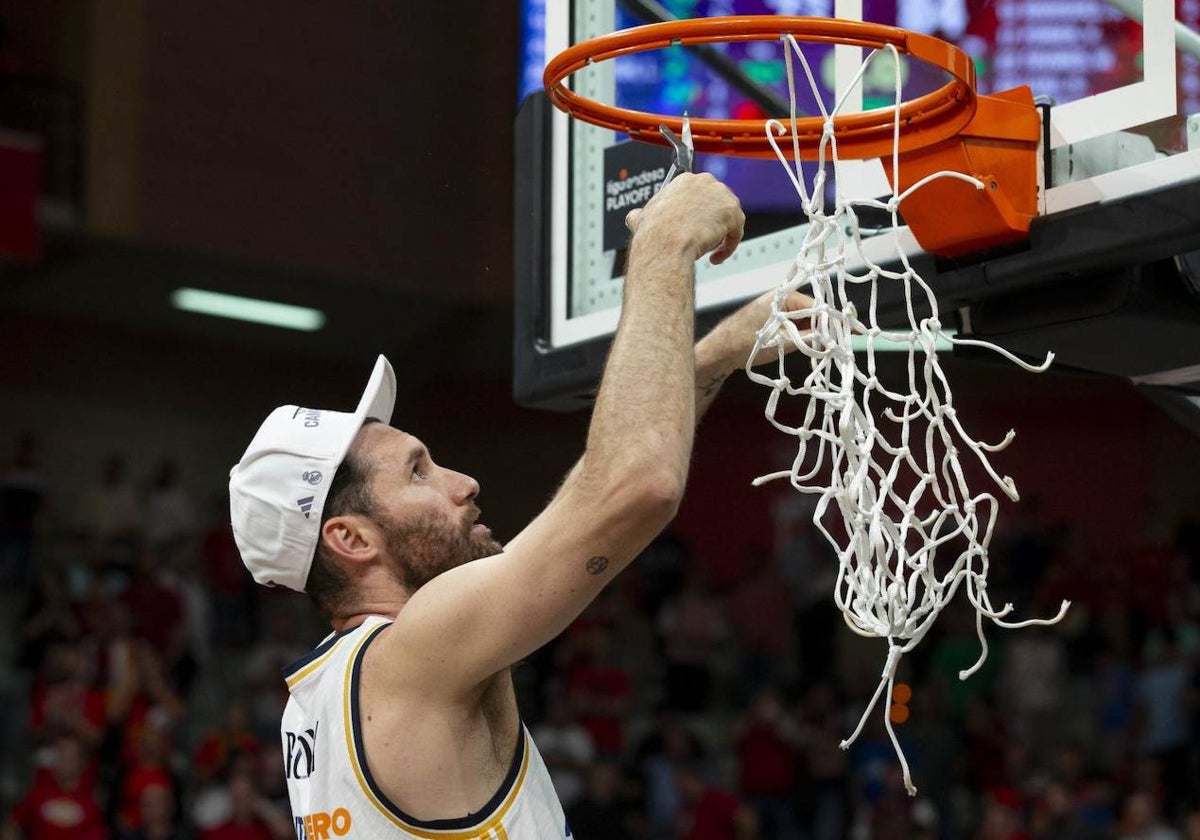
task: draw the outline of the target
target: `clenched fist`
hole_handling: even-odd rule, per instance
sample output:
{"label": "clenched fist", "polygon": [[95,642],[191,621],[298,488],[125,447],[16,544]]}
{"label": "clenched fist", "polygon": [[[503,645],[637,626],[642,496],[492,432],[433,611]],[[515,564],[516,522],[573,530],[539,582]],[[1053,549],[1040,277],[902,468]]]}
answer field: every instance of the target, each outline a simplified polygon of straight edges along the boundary
{"label": "clenched fist", "polygon": [[710,263],[720,264],[734,252],[743,236],[745,217],[737,197],[723,184],[710,174],[682,173],[674,178],[641,209],[629,212],[625,223],[634,235],[634,245],[638,247],[650,244],[657,248],[679,248],[684,256],[693,261],[710,252]]}

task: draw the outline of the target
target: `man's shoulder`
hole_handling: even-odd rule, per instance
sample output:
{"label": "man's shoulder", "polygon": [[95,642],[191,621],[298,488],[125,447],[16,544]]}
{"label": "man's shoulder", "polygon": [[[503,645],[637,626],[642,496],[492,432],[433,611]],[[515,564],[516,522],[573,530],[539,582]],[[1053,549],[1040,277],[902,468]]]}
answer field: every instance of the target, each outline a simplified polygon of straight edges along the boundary
{"label": "man's shoulder", "polygon": [[339,684],[342,678],[342,670],[347,667],[358,666],[362,658],[361,653],[366,643],[387,626],[383,621],[368,621],[328,635],[316,646],[282,669],[284,679],[290,691],[295,692],[303,686],[316,684],[321,676],[333,668],[337,673]]}
{"label": "man's shoulder", "polygon": [[[386,694],[390,701],[398,703],[408,699],[431,708],[443,708],[450,714],[474,713],[482,709],[486,715],[493,712],[498,705],[507,706],[510,699],[515,698],[510,668],[506,667],[474,685],[464,685],[456,679],[450,678],[454,670],[453,650],[434,649],[419,643],[420,638],[403,621],[395,621],[371,634],[360,657],[359,678],[368,692]],[[447,679],[438,678],[444,672]]]}

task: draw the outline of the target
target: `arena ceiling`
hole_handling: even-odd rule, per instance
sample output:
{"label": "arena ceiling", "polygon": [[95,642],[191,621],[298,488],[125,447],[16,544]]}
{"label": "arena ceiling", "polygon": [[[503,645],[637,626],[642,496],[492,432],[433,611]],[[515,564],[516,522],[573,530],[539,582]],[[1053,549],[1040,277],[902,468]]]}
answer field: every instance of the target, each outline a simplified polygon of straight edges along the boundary
{"label": "arena ceiling", "polygon": [[[77,192],[47,229],[45,258],[35,265],[0,267],[0,306],[8,317],[69,323],[73,320],[182,341],[212,342],[285,352],[302,342],[306,355],[356,360],[381,350],[397,356],[440,359],[439,366],[508,367],[512,277],[512,125],[517,103],[517,8],[510,4],[481,4],[472,16],[449,3],[311,4],[193,0],[168,4],[139,0],[116,4],[0,0],[5,70],[20,83],[51,84],[74,99],[77,116],[65,129],[60,118],[51,129],[74,137]],[[309,335],[178,313],[167,298],[181,284],[314,306],[327,314],[326,328]]]}

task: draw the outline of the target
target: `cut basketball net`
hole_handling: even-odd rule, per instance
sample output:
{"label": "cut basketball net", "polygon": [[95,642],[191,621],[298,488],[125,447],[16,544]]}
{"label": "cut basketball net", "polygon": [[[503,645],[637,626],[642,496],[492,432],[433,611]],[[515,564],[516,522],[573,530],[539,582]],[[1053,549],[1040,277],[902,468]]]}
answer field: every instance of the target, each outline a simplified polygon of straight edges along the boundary
{"label": "cut basketball net", "polygon": [[[937,340],[989,348],[1031,372],[1044,370],[1051,362],[1032,367],[991,343],[954,338],[943,330],[934,292],[914,270],[901,246],[898,209],[905,201],[908,230],[928,253],[953,256],[1025,239],[1036,215],[1037,148],[1041,127],[1028,86],[979,96],[971,57],[953,44],[919,33],[861,21],[766,15],[690,19],[630,28],[575,44],[548,61],[543,80],[550,102],[573,117],[654,144],[676,146],[670,133],[688,128],[696,151],[781,160],[810,222],[791,272],[774,294],[771,315],[758,334],[749,359],[776,348],[779,362],[774,378],[746,369],[751,379],[772,389],[765,412],[770,422],[799,441],[791,468],[760,477],[755,483],[786,478],[798,491],[819,496],[813,521],[839,555],[835,600],[852,631],[888,640],[888,654],[879,685],[844,749],[855,741],[886,688],[892,698],[898,661],[918,644],[962,584],[975,611],[982,655],[960,678],[971,676],[987,658],[983,619],[1008,628],[1058,622],[1069,604],[1050,620],[1005,621],[1012,605],[994,609],[987,592],[988,550],[999,505],[995,495],[970,491],[959,458],[960,446],[969,450],[1007,497],[1018,499],[1014,482],[996,473],[987,456],[1011,443],[1013,431],[996,445],[977,441],[965,432],[954,410],[950,387],[937,359]],[[748,119],[683,119],[608,105],[574,92],[565,82],[574,72],[598,62],[668,46],[783,39],[791,104],[789,123]],[[873,49],[845,91],[851,91],[884,48],[897,68],[895,108],[846,114],[846,92],[827,110],[797,39],[815,43],[840,43]],[[887,201],[845,198],[839,182],[839,142],[845,159],[890,157],[893,194]],[[900,270],[886,270],[864,254],[855,206],[887,212]],[[940,89],[907,102],[901,102],[899,52],[943,70],[951,77]],[[876,343],[883,341],[908,349],[907,392],[891,391],[876,378]],[[879,281],[903,284],[908,319],[907,328],[883,330],[876,319]],[[800,59],[822,116],[797,119],[793,53]],[[790,426],[775,413],[784,395],[806,397],[802,426]],[[788,376],[784,360],[789,347],[808,359],[808,370],[798,386]],[[862,320],[846,289],[866,284],[869,295],[867,318]],[[788,293],[804,288],[815,302],[807,310],[785,311]],[[899,758],[909,794],[916,792],[888,714],[884,723]],[[833,165],[834,208],[825,208],[825,163]],[[841,515],[842,540],[823,521],[832,503]],[[819,162],[810,191],[799,164],[802,158]],[[865,370],[860,368],[851,343],[855,335],[865,339]],[[847,248],[865,267],[858,275],[848,270]],[[777,140],[790,133],[792,165]],[[955,555],[938,575],[938,551]]]}
{"label": "cut basketball net", "polygon": [[[797,192],[810,225],[788,278],[775,290],[770,317],[757,334],[750,361],[773,347],[779,354],[773,377],[745,367],[750,379],[771,389],[764,414],[772,425],[797,439],[798,451],[789,469],[760,476],[754,484],[786,478],[798,492],[818,496],[813,523],[838,553],[839,569],[834,596],[849,628],[861,636],[885,638],[889,649],[878,687],[842,749],[854,743],[881,697],[892,698],[899,660],[922,640],[961,585],[976,613],[976,630],[982,648],[978,661],[958,675],[964,680],[983,665],[988,651],[983,619],[1009,629],[1058,622],[1066,612],[1068,601],[1052,619],[1005,620],[1013,606],[993,607],[987,590],[988,550],[999,509],[995,495],[970,490],[959,457],[964,446],[1009,499],[1019,499],[1013,479],[998,474],[987,457],[1012,442],[1014,431],[993,445],[968,435],[954,409],[951,389],[938,361],[937,340],[989,348],[1031,372],[1045,371],[1054,356],[1034,367],[991,343],[957,338],[942,329],[935,293],[912,267],[900,243],[898,209],[909,196],[939,178],[961,179],[982,190],[986,185],[969,175],[949,170],[935,171],[885,200],[846,198],[841,191],[835,121],[848,95],[882,50],[872,50],[832,109],[826,109],[809,65],[794,36],[784,33],[791,130],[775,119],[766,123],[767,138]],[[819,162],[810,189],[802,172],[793,55],[800,61],[824,121],[815,158]],[[885,269],[864,255],[855,207],[867,207],[888,212],[900,270]],[[876,346],[881,340],[907,349],[907,391],[892,391],[876,378]],[[903,284],[908,328],[884,330],[876,318],[879,282]],[[896,103],[893,123],[892,184],[899,184],[901,104],[899,56],[891,43],[883,45],[896,65]],[[801,425],[789,425],[775,416],[784,395],[806,398]],[[917,791],[885,705],[884,724],[899,759],[908,793]],[[809,360],[802,382],[794,383],[784,364],[789,348]],[[864,320],[847,294],[848,286],[868,285],[869,307]],[[809,309],[787,311],[784,301],[796,290],[805,290],[814,301]],[[835,206],[826,210],[825,163],[833,170]],[[842,529],[827,527],[824,520],[831,505],[840,515]],[[788,132],[792,139],[791,162],[775,140]],[[850,254],[858,257],[865,268],[858,274],[847,269]],[[865,351],[858,358],[851,344],[855,335],[865,339]],[[954,553],[952,562],[944,562],[938,551]]]}

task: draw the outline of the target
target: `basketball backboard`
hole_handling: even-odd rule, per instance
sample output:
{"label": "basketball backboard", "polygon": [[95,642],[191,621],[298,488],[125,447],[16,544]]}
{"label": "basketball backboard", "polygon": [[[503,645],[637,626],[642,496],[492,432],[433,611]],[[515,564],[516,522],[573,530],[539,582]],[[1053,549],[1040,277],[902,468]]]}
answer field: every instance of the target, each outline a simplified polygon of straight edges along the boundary
{"label": "basketball backboard", "polygon": [[[1200,151],[1200,91],[1200,0],[748,0],[544,0],[526,0],[526,83],[529,89],[517,120],[515,397],[524,404],[568,409],[589,402],[620,312],[624,236],[618,224],[627,209],[647,197],[670,162],[670,153],[575,120],[553,109],[538,90],[545,59],[578,41],[665,17],[773,14],[828,16],[898,25],[953,41],[973,57],[982,94],[1027,84],[1044,103],[1038,216],[1025,243],[949,259],[925,254],[910,235],[903,246],[939,295],[944,322],[956,315],[959,333],[990,337],[1018,354],[1039,358],[1053,348],[1060,367],[1102,372],[1153,384],[1200,389],[1200,255]],[[597,100],[661,114],[725,117],[779,116],[786,107],[782,46],[767,41],[719,45],[705,53],[678,47],[597,63],[572,77],[573,89]],[[783,279],[804,235],[796,195],[777,162],[699,155],[697,165],[729,183],[748,213],[747,239],[733,259],[718,267],[697,263],[697,307],[702,325]],[[843,92],[863,58],[858,47],[806,46],[825,92]],[[892,64],[880,61],[851,95],[853,109],[890,106],[894,80]],[[842,171],[847,191],[867,198],[889,193],[879,161],[867,161]],[[905,99],[931,91],[946,79],[940,71],[909,60],[900,65]],[[880,239],[865,244],[884,262],[891,244]],[[881,304],[881,321],[903,300],[898,292]]]}

